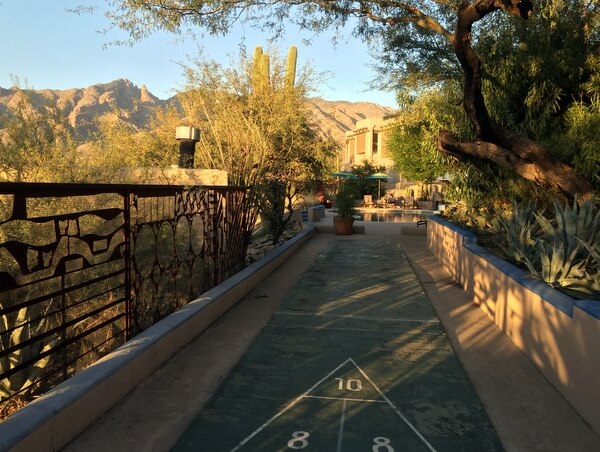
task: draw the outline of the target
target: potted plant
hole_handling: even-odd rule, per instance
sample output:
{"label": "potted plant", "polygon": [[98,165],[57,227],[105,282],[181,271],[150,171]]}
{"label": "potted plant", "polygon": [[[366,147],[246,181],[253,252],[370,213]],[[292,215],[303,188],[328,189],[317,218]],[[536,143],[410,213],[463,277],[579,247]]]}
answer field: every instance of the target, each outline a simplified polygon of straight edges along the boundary
{"label": "potted plant", "polygon": [[352,184],[349,180],[341,181],[336,196],[334,206],[337,213],[334,219],[334,225],[335,233],[339,235],[349,235],[353,233],[355,191]]}

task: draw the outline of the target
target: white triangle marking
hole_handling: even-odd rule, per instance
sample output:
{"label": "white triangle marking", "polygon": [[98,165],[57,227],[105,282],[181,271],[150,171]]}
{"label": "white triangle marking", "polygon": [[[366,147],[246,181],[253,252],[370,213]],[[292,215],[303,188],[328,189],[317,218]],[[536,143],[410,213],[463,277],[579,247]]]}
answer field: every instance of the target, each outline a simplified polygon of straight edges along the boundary
{"label": "white triangle marking", "polygon": [[435,448],[426,440],[416,428],[402,413],[391,401],[379,388],[363,370],[356,364],[352,358],[348,358],[356,367],[359,371],[365,378],[378,392],[385,400],[388,404],[408,426],[422,441],[432,452],[435,452]]}
{"label": "white triangle marking", "polygon": [[[300,402],[303,398],[327,398],[318,396],[310,396],[310,393],[349,362],[351,362],[369,383],[370,383],[385,401],[373,400],[367,400],[340,398],[337,400],[343,400],[367,402],[374,402],[387,403],[402,420],[421,440],[432,452],[436,452],[436,450],[423,436],[416,428],[378,387],[373,381],[356,363],[350,356],[349,358],[335,368],[312,386],[306,391],[300,395],[244,439],[229,452],[236,452],[248,442],[266,428],[270,424],[288,411]],[[332,397],[327,399],[337,399]]]}

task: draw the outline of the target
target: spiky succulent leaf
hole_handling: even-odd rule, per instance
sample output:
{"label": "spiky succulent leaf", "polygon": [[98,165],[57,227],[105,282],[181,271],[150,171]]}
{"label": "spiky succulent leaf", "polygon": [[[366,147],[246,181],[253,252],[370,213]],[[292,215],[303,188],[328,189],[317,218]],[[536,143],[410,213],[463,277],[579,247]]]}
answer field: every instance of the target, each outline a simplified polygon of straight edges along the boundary
{"label": "spiky succulent leaf", "polygon": [[502,250],[509,258],[514,260],[518,263],[523,263],[530,269],[535,268],[536,254],[536,240],[534,237],[537,227],[534,215],[534,208],[535,204],[529,204],[523,208],[519,208],[517,204],[513,202],[513,214],[507,217],[499,216],[498,220],[504,231],[505,235]]}
{"label": "spiky succulent leaf", "polygon": [[[39,318],[35,320],[30,307],[24,307],[18,310],[16,317],[12,320],[6,315],[0,316],[0,326],[7,332],[10,324],[13,331],[8,335],[3,335],[8,347],[19,345],[33,337],[40,336],[50,328],[51,318],[51,304],[48,304]],[[43,370],[53,363],[51,354],[36,361],[31,365],[14,374],[7,378],[0,380],[0,402],[18,392],[24,395],[33,393]],[[58,337],[45,342],[37,341],[24,347],[17,349],[1,360],[2,369],[12,369],[36,358],[46,351],[52,349],[59,341]]]}

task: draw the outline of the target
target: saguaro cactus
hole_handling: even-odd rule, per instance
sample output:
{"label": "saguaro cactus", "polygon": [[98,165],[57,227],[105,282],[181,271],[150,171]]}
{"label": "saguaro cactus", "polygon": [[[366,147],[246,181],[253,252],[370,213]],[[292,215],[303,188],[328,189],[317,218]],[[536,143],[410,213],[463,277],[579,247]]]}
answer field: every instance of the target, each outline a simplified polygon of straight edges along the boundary
{"label": "saguaro cactus", "polygon": [[262,58],[264,53],[261,46],[257,46],[254,50],[253,56],[252,75],[252,83],[253,89],[257,89],[261,86],[261,82],[263,74],[261,69],[262,65]]}
{"label": "saguaro cactus", "polygon": [[260,61],[263,54],[263,50],[261,46],[257,46],[254,50],[253,57],[253,65],[255,72],[260,65]]}
{"label": "saguaro cactus", "polygon": [[286,70],[285,83],[286,88],[293,88],[295,84],[296,71],[297,59],[297,48],[294,46],[290,46],[288,53]]}
{"label": "saguaro cactus", "polygon": [[264,53],[263,53],[261,57],[260,67],[261,75],[261,80],[266,86],[270,86],[270,58],[268,54]]}
{"label": "saguaro cactus", "polygon": [[[261,46],[257,46],[254,50],[253,57],[252,82],[254,89],[258,89],[260,87],[267,87],[271,86],[270,61],[269,55],[264,52]],[[296,46],[291,46],[288,52],[285,76],[285,88],[288,89],[294,88],[295,84],[297,60],[297,50]]]}

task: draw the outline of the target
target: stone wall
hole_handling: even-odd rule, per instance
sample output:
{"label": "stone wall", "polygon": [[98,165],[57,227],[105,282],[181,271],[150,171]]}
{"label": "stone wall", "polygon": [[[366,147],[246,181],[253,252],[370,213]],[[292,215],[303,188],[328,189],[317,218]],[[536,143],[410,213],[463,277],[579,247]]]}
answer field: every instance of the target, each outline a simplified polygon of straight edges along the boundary
{"label": "stone wall", "polygon": [[428,247],[459,285],[471,296],[473,300],[526,355],[585,420],[600,434],[600,387],[598,380],[600,373],[600,349],[597,345],[600,341],[600,300],[576,300],[552,288],[476,244],[476,236],[436,216],[431,216],[428,223]]}
{"label": "stone wall", "polygon": [[189,169],[174,167],[165,168],[153,167],[135,167],[133,168],[124,168],[119,171],[118,176],[119,180],[114,182],[124,183],[182,185],[227,186],[228,180],[228,174],[226,170],[206,169]]}

